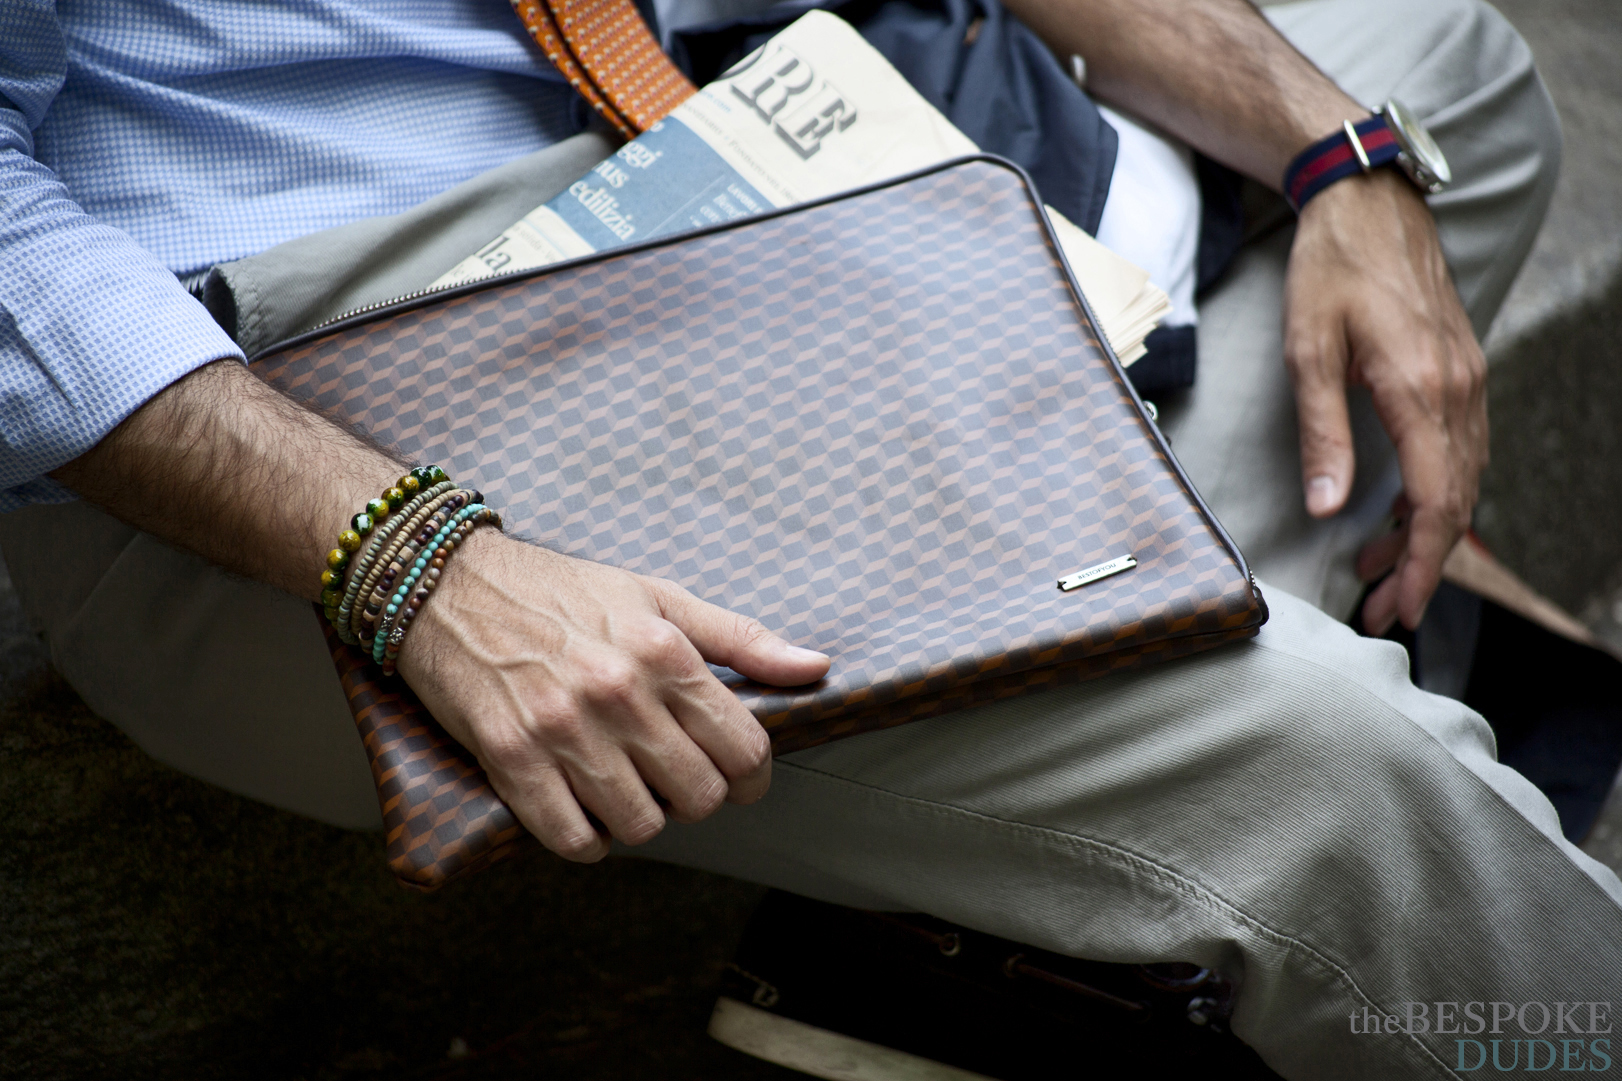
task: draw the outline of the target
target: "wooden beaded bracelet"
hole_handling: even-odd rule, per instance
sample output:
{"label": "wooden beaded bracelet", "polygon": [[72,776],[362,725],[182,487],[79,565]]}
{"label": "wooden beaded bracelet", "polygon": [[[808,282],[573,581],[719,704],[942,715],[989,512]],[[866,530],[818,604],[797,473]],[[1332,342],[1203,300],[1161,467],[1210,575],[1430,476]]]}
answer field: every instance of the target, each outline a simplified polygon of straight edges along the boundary
{"label": "wooden beaded bracelet", "polygon": [[471,502],[483,501],[479,493],[456,489],[426,504],[396,537],[388,550],[377,560],[378,577],[355,616],[358,626],[354,628],[359,642],[369,649],[383,607],[407,567],[412,565],[421,549],[428,543],[450,516]]}
{"label": "wooden beaded bracelet", "polygon": [[339,607],[343,599],[345,574],[354,553],[361,549],[365,537],[373,532],[376,525],[402,506],[410,496],[423,489],[449,479],[439,466],[415,467],[379,497],[368,502],[361,512],[352,517],[349,527],[340,533],[337,547],[329,552],[320,579],[322,587],[321,600],[326,618],[338,628]]}
{"label": "wooden beaded bracelet", "polygon": [[391,595],[383,608],[378,621],[378,631],[373,640],[374,661],[382,662],[389,634],[399,626],[399,618],[416,583],[433,559],[439,558],[438,551],[449,536],[465,520],[485,508],[480,504],[469,504],[461,507],[448,517],[419,550],[420,554],[404,568],[403,580]]}
{"label": "wooden beaded bracelet", "polygon": [[407,591],[414,588],[416,592],[409,598],[386,639],[382,667],[385,675],[394,675],[399,653],[411,624],[436,587],[441,573],[453,552],[475,528],[487,522],[500,527],[500,517],[486,508],[483,512],[460,524],[434,551],[429,565],[419,582],[407,586]]}
{"label": "wooden beaded bracelet", "polygon": [[370,649],[383,609],[401,578],[450,517],[469,503],[481,501],[480,494],[459,490],[450,494],[442,504],[423,520],[420,529],[414,524],[404,532],[408,534],[397,549],[387,554],[387,564],[359,614],[360,626],[357,630],[358,642]]}
{"label": "wooden beaded bracelet", "polygon": [[455,483],[447,480],[422,491],[374,531],[367,547],[350,568],[347,586],[338,609],[339,617],[336,626],[341,639],[352,646],[360,643],[359,632],[362,624],[361,613],[364,602],[387,566],[393,554],[415,531],[413,524],[424,521],[458,489]]}

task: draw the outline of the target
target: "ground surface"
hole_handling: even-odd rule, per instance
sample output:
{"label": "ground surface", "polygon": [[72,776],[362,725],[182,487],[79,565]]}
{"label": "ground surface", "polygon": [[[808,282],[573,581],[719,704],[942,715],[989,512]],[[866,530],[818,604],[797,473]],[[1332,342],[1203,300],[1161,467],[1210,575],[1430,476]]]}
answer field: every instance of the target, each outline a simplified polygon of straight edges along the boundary
{"label": "ground surface", "polygon": [[380,837],[337,830],[230,795],[156,764],[83,706],[69,688],[30,663],[32,642],[0,632],[10,668],[35,667],[0,710],[0,1034],[0,1078],[362,1079],[762,1079],[792,1076],[708,1040],[703,1033],[720,969],[760,891],[739,882],[628,859],[588,869],[541,857],[501,866],[428,897],[403,892],[384,870]]}
{"label": "ground surface", "polygon": [[[634,860],[581,869],[545,857],[497,868],[431,898],[404,893],[386,878],[379,838],[332,830],[196,783],[148,760],[55,680],[0,577],[0,1042],[0,1078],[603,1078],[742,1079],[792,1076],[722,1048],[702,1036],[714,982],[759,891],[741,883]],[[1622,643],[1622,318],[1622,11],[1613,0],[1520,0],[1500,5],[1531,42],[1564,118],[1566,167],[1546,229],[1491,338],[1494,463],[1485,485],[1479,528],[1504,559],[1547,592]],[[1622,868],[1622,794],[1589,840],[1589,850]]]}

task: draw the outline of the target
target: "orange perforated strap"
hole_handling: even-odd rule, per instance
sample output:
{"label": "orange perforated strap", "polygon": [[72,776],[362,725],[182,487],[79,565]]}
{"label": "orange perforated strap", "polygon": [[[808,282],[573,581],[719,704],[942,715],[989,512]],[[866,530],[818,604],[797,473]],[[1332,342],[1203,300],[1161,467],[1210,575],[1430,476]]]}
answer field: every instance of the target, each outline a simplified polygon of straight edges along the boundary
{"label": "orange perforated strap", "polygon": [[627,138],[635,138],[696,92],[696,88],[667,57],[631,0],[510,0],[515,11],[540,48],[577,91]]}

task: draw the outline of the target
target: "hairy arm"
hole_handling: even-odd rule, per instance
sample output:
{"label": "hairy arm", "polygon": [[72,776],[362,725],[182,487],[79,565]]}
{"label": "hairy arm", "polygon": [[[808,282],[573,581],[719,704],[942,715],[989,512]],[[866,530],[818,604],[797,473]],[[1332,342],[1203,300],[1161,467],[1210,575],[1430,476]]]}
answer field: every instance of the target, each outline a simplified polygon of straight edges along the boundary
{"label": "hairy arm", "polygon": [[401,462],[264,384],[237,361],[229,360],[202,367],[150,400],[88,452],[54,471],[51,476],[116,517],[234,571],[313,601],[319,597],[322,559],[351,515],[405,470]]}
{"label": "hairy arm", "polygon": [[[458,553],[404,645],[399,670],[451,734],[477,755],[498,791],[541,842],[568,858],[593,861],[606,853],[608,842],[592,825],[588,811],[627,844],[647,840],[662,830],[667,814],[685,822],[703,818],[725,801],[750,802],[764,793],[770,776],[769,744],[758,722],[707,670],[706,658],[768,683],[794,685],[818,679],[829,667],[826,656],[787,645],[756,622],[700,601],[675,584],[565,557],[481,529]],[[323,558],[352,514],[404,471],[402,462],[266,386],[235,360],[201,367],[154,397],[87,452],[51,475],[117,517],[233,570],[313,601]]]}
{"label": "hairy arm", "polygon": [[[1420,194],[1392,169],[1332,184],[1306,206],[1298,224],[1285,286],[1285,359],[1297,393],[1305,500],[1309,513],[1324,518],[1341,511],[1350,492],[1355,465],[1346,400],[1347,384],[1365,385],[1397,450],[1404,484],[1401,531],[1366,548],[1359,565],[1366,578],[1396,570],[1370,597],[1364,611],[1364,625],[1379,633],[1398,619],[1414,628],[1440,579],[1442,563],[1469,522],[1487,452],[1485,363],[1443,259],[1433,220]],[[1247,0],[1008,0],[1008,7],[1060,53],[1084,56],[1091,92],[1153,123],[1208,155],[1277,190],[1293,156],[1342,125],[1370,115],[1282,38]]]}

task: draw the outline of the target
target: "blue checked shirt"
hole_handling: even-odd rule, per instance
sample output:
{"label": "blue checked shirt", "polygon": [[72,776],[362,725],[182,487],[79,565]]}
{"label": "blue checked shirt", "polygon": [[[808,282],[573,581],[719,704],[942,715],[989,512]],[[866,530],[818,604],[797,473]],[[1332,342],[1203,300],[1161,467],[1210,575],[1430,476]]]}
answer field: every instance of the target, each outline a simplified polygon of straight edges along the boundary
{"label": "blue checked shirt", "polygon": [[222,261],[249,255],[300,235],[368,216],[398,213],[472,176],[578,131],[573,94],[529,39],[505,0],[0,0],[0,510],[74,497],[43,475],[84,452],[150,397],[200,364],[242,355],[176,279]]}

